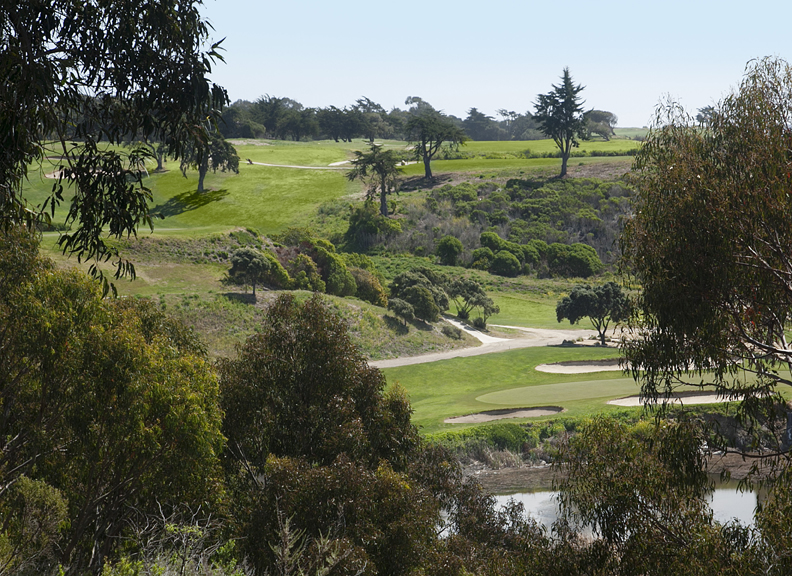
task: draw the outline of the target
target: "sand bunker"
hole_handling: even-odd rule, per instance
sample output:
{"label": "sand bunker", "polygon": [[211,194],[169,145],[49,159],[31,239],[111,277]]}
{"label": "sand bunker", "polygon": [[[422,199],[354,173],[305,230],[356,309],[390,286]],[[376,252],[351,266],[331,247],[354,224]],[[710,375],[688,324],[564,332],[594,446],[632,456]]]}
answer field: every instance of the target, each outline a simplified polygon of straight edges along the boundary
{"label": "sand bunker", "polygon": [[536,371],[558,374],[577,374],[610,371],[618,371],[622,370],[619,359],[608,359],[604,360],[570,361],[551,364],[543,364],[536,367]]}
{"label": "sand bunker", "polygon": [[[725,399],[724,397],[712,392],[680,392],[665,400],[668,403],[684,405],[706,404],[710,404],[726,402],[735,400]],[[607,404],[628,407],[641,406],[642,402],[639,396],[631,396],[608,401]],[[664,398],[660,398],[657,403],[662,403]]]}
{"label": "sand bunker", "polygon": [[446,423],[481,423],[510,418],[520,418],[546,416],[557,414],[563,411],[563,408],[554,406],[541,407],[493,410],[476,413],[463,416],[448,418],[443,421]]}

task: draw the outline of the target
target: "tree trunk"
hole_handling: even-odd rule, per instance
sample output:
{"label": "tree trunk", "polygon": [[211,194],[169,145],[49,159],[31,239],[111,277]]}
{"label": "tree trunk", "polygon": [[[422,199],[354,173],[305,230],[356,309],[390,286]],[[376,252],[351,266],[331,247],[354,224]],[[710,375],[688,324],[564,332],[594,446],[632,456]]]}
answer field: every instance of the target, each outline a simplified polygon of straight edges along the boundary
{"label": "tree trunk", "polygon": [[562,165],[561,170],[560,177],[562,177],[566,176],[567,172],[567,164],[569,156],[569,152],[564,152],[566,153],[562,153]]}
{"label": "tree trunk", "polygon": [[204,180],[206,175],[208,171],[208,157],[205,157],[201,163],[199,167],[199,174],[198,187],[197,191],[200,193],[204,193]]}
{"label": "tree trunk", "polygon": [[606,341],[606,337],[605,330],[607,329],[604,329],[599,333],[601,345],[604,347],[607,346]]}
{"label": "tree trunk", "polygon": [[425,169],[425,178],[429,180],[433,179],[433,177],[430,164],[431,160],[431,159],[428,155],[424,154],[423,157]]}
{"label": "tree trunk", "polygon": [[381,184],[380,197],[380,209],[381,215],[387,217],[388,215],[387,192],[387,189],[385,181],[384,182],[384,178]]}
{"label": "tree trunk", "polygon": [[252,282],[252,292],[254,303],[256,300],[256,283],[255,278]]}

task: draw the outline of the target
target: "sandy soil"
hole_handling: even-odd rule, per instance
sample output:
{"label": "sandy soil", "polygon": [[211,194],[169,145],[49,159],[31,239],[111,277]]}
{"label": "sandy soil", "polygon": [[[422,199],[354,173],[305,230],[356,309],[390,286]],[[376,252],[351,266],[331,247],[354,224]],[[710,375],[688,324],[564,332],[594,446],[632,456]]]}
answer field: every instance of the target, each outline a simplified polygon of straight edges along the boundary
{"label": "sandy soil", "polygon": [[485,411],[468,415],[448,418],[443,421],[446,423],[480,423],[511,418],[518,418],[548,416],[554,415],[563,412],[563,408],[550,406],[550,407],[519,408],[515,409],[504,409]]}
{"label": "sandy soil", "polygon": [[591,361],[578,361],[562,362],[551,364],[544,364],[536,366],[536,370],[547,373],[562,374],[576,374],[591,373],[609,371],[621,371],[622,369],[618,359],[607,359],[609,360]]}
{"label": "sandy soil", "polygon": [[[666,400],[669,403],[684,405],[711,404],[725,402],[723,397],[710,392],[681,392],[675,394],[670,398]],[[608,404],[626,407],[642,406],[642,402],[639,396],[630,396],[628,397],[607,401]]]}

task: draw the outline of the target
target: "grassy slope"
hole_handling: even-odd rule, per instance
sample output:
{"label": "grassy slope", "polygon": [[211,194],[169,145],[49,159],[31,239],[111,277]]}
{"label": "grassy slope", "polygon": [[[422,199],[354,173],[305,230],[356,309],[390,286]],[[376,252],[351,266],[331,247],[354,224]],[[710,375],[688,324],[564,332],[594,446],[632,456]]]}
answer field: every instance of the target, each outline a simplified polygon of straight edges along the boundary
{"label": "grassy slope", "polygon": [[[195,194],[196,172],[189,172],[186,180],[172,160],[168,172],[152,175],[146,182],[154,194],[155,211],[163,213],[167,218],[156,222],[157,232],[150,237],[179,239],[190,242],[208,238],[208,234],[246,225],[268,235],[290,226],[306,225],[316,221],[318,207],[360,192],[361,184],[347,182],[343,170],[303,170],[249,165],[246,160],[275,164],[288,164],[320,167],[351,158],[353,149],[365,148],[365,143],[307,142],[254,142],[236,146],[241,159],[240,174],[217,173],[206,176],[207,194]],[[416,421],[430,431],[442,428],[443,417],[511,404],[560,404],[566,397],[570,413],[587,412],[602,408],[597,389],[606,387],[611,396],[634,392],[633,382],[606,375],[575,377],[543,375],[532,370],[535,364],[577,358],[596,358],[614,354],[614,350],[538,348],[389,370],[387,379],[401,381],[413,397]],[[121,295],[150,296],[203,332],[214,356],[231,354],[236,343],[255,330],[263,315],[263,304],[251,305],[248,295],[220,284],[228,264],[197,259],[175,247],[172,254],[137,259],[138,279],[133,282],[121,281],[116,284]],[[356,300],[332,299],[334,305],[349,322],[355,339],[372,358],[407,355],[475,343],[470,340],[456,342],[414,323],[405,336],[400,326],[385,315],[385,311]],[[573,285],[567,281],[508,280],[479,273],[502,312],[490,320],[494,323],[555,328],[555,301]],[[481,156],[471,159],[433,162],[434,172],[476,172],[510,177],[532,171],[544,172],[557,170],[559,159],[486,159],[484,155],[505,155],[524,152],[541,153],[555,151],[552,141],[523,142],[470,142],[463,150]],[[538,388],[528,397],[516,392],[506,397],[494,397],[499,404],[488,404],[475,399],[483,394],[550,383],[560,388]],[[33,205],[41,202],[51,190],[52,181],[33,176],[26,192]],[[377,260],[387,278],[416,263],[416,259],[381,259]],[[583,143],[582,150],[626,150],[637,145],[632,141]],[[602,164],[625,162],[625,158],[574,158],[573,163]],[[47,235],[42,249],[65,265],[72,265],[52,250],[54,235]],[[423,174],[422,165],[410,165],[405,174]],[[385,142],[388,147],[403,148],[404,142]],[[66,214],[63,206],[56,213],[56,221]],[[452,273],[463,273],[463,269],[444,269]]]}

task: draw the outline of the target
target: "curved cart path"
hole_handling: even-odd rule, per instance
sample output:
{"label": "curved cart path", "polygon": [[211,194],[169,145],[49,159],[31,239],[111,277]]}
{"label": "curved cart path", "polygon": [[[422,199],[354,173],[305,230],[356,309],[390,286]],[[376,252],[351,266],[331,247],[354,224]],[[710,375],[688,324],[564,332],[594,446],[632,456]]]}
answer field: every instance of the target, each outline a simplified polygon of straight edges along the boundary
{"label": "curved cart path", "polygon": [[450,318],[444,318],[447,322],[463,330],[482,342],[481,346],[413,356],[374,361],[370,361],[368,365],[379,368],[390,368],[432,362],[454,358],[475,356],[492,353],[502,352],[514,349],[552,345],[559,345],[565,340],[574,340],[580,337],[586,338],[597,333],[593,330],[556,330],[506,326],[501,326],[519,330],[526,335],[519,338],[497,338],[472,329]]}

